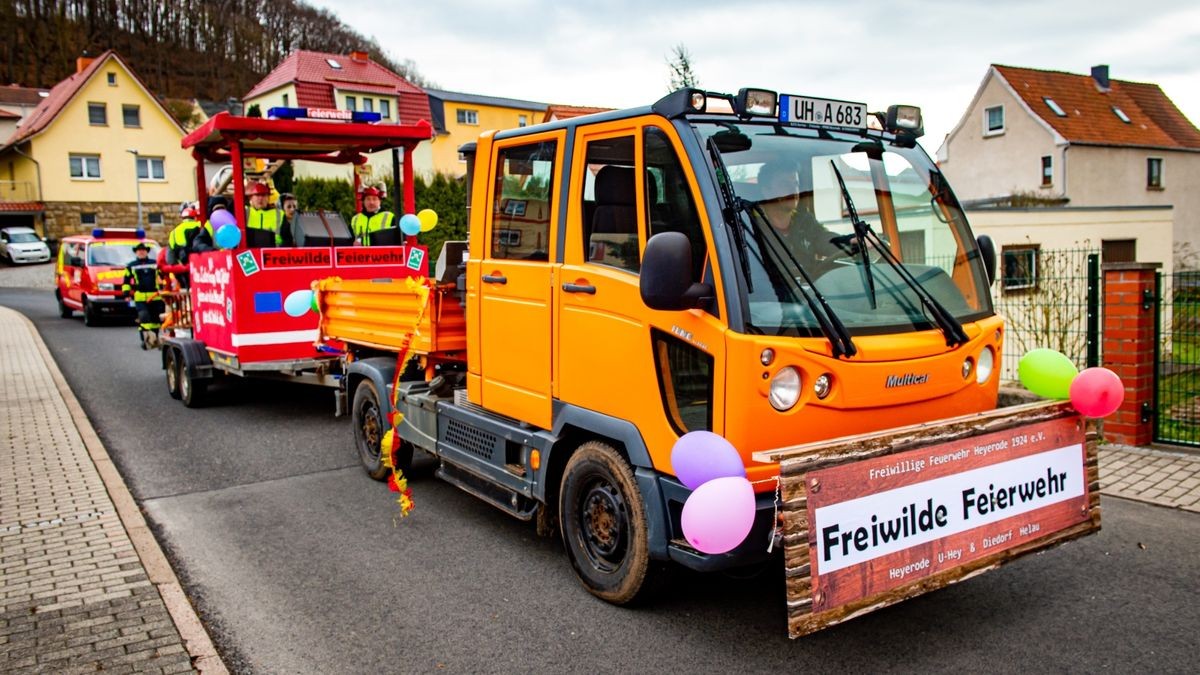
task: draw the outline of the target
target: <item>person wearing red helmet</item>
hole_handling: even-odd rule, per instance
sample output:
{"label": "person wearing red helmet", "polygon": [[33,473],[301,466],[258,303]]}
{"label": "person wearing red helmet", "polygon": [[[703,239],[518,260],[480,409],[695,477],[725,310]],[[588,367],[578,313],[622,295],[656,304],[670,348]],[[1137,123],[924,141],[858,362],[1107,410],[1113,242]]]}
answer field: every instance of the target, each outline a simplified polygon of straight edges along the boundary
{"label": "person wearing red helmet", "polygon": [[357,243],[368,246],[372,245],[371,238],[372,234],[381,230],[395,227],[393,213],[381,210],[381,193],[376,187],[368,187],[362,191],[362,211],[354,215],[351,221],[351,228]]}
{"label": "person wearing red helmet", "polygon": [[293,246],[291,228],[284,228],[284,213],[278,208],[267,208],[269,202],[271,190],[266,184],[255,182],[250,189],[250,207],[247,212],[246,230],[255,229],[269,231],[274,233],[274,246]]}

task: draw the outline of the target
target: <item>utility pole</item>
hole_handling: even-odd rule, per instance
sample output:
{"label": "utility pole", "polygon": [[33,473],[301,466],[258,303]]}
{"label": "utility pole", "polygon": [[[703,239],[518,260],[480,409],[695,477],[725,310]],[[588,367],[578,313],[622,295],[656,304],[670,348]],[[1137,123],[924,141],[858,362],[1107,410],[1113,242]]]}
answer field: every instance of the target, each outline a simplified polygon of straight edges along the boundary
{"label": "utility pole", "polygon": [[144,230],[142,203],[140,196],[140,176],[138,175],[139,163],[139,152],[135,149],[126,149],[130,153],[135,157],[135,184],[137,204],[137,226],[139,230]]}

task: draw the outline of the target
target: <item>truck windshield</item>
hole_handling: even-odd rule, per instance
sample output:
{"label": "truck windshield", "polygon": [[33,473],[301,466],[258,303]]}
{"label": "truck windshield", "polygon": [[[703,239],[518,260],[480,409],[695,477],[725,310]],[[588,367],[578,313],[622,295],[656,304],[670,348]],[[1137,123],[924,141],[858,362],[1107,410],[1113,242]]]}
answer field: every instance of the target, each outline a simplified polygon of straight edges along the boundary
{"label": "truck windshield", "polygon": [[[105,266],[124,267],[136,257],[133,247],[135,242],[94,242],[88,246],[88,265],[99,266]],[[157,252],[157,247],[152,247],[149,258],[154,259]]]}
{"label": "truck windshield", "polygon": [[[740,285],[752,329],[767,334],[822,336],[820,322],[805,294],[811,290],[820,295],[853,336],[940,327],[930,307],[938,304],[958,322],[973,321],[993,313],[979,253],[957,201],[942,176],[922,150],[894,145],[889,138],[764,123],[696,123],[702,141],[711,141],[719,149],[747,226],[743,262],[747,269]],[[881,260],[882,252],[857,236],[851,217],[852,206],[899,264]],[[922,300],[921,287],[937,302]]]}

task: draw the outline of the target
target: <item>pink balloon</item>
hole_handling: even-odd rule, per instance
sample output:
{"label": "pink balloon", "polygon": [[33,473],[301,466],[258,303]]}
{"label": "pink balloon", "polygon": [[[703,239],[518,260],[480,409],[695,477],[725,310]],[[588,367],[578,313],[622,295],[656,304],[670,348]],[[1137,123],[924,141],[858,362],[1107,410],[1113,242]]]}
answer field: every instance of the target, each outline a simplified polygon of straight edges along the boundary
{"label": "pink balloon", "polygon": [[744,462],[736,450],[725,438],[708,431],[694,431],[684,435],[673,445],[671,456],[672,468],[677,478],[689,489],[695,490],[711,479],[725,477],[746,477]]}
{"label": "pink balloon", "polygon": [[742,543],[751,530],[755,516],[755,499],[752,485],[745,477],[720,477],[707,481],[693,492],[686,501],[682,510],[681,525],[686,539],[694,548],[705,553],[718,554],[732,550]]}
{"label": "pink balloon", "polygon": [[1072,380],[1070,387],[1070,400],[1074,408],[1085,417],[1100,418],[1110,415],[1119,408],[1124,398],[1124,387],[1119,377],[1109,369],[1099,367],[1087,368]]}

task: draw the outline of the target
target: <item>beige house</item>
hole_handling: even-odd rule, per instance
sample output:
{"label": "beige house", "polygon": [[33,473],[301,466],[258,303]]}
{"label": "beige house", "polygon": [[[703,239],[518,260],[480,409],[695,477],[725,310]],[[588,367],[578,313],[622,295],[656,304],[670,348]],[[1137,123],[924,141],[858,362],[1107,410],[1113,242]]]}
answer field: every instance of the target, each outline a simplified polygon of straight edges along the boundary
{"label": "beige house", "polygon": [[0,193],[0,224],[28,224],[42,229],[44,235],[54,239],[100,227],[136,227],[140,203],[146,232],[162,242],[178,220],[180,202],[196,198],[194,161],[180,143],[185,132],[117,52],[108,51],[95,58],[77,59],[77,72],[56,85],[21,121],[10,136],[0,141],[0,164],[8,181],[23,189],[12,191],[15,201]]}
{"label": "beige house", "polygon": [[[1173,206],[1173,257],[1179,266],[1200,267],[1200,132],[1175,106],[1157,85],[1109,79],[1108,66],[1097,66],[1087,75],[992,65],[966,111],[938,151],[938,161],[963,203],[974,204],[1016,201],[1051,203],[1082,207]],[[1147,234],[1134,229],[1114,236],[1133,241],[1137,252],[1126,257],[1148,260],[1143,254]]]}

